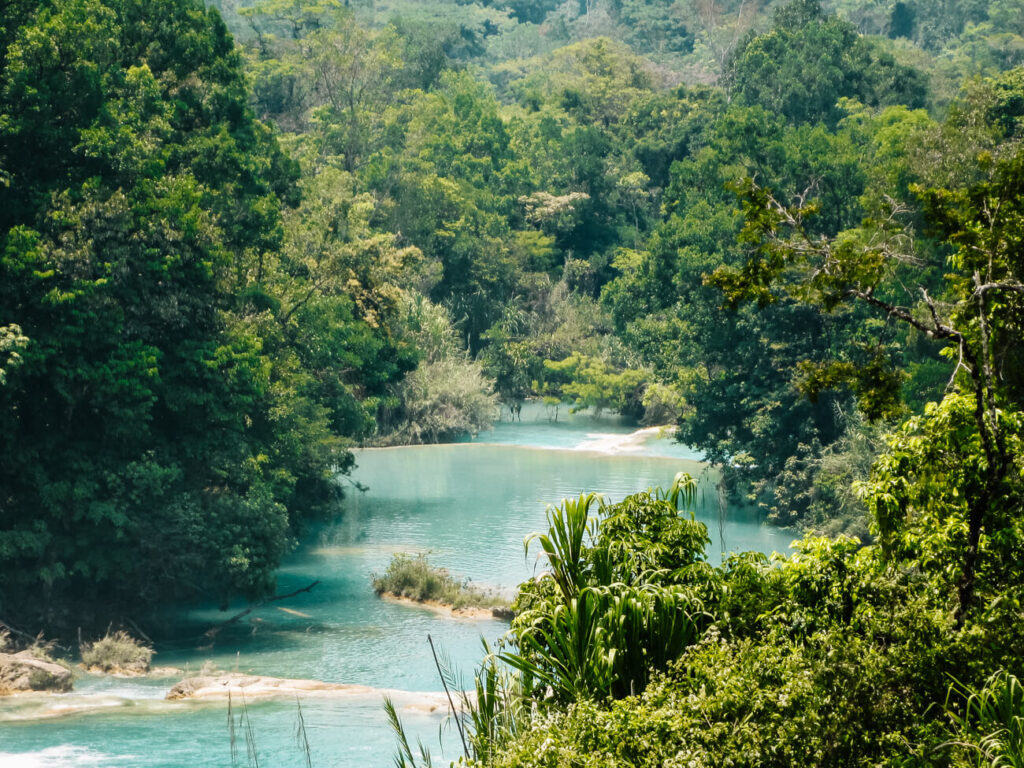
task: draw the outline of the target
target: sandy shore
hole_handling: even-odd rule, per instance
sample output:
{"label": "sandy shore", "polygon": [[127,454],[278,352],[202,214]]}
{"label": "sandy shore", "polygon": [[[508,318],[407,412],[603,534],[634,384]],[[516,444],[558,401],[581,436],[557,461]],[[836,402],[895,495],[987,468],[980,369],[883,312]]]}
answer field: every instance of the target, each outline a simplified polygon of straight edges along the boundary
{"label": "sandy shore", "polygon": [[491,608],[473,607],[455,609],[452,605],[432,600],[419,601],[387,592],[380,593],[381,599],[392,603],[428,609],[440,615],[456,619],[479,621],[484,620],[490,620],[496,618]]}

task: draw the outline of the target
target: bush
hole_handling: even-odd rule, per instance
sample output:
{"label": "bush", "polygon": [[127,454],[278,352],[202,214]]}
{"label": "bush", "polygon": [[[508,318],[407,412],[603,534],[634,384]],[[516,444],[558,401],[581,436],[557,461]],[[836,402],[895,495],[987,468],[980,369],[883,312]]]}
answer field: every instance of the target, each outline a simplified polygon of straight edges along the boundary
{"label": "bush", "polygon": [[498,415],[498,397],[493,391],[493,383],[483,373],[481,364],[470,360],[463,356],[456,356],[435,362],[421,362],[420,366],[410,374],[399,389],[405,416],[405,423],[397,432],[399,442],[414,444],[451,441],[465,434],[473,435],[492,426]]}
{"label": "bush", "polygon": [[394,396],[378,413],[379,434],[373,442],[379,445],[424,444],[447,442],[491,428],[498,417],[498,396],[494,391],[494,381],[484,374],[482,365],[472,359],[460,343],[460,336],[453,323],[448,310],[420,296],[406,297],[403,309],[412,344],[422,356],[418,365],[393,391]]}
{"label": "bush", "polygon": [[[926,745],[919,750],[930,755],[936,729],[943,739],[939,711],[930,705],[944,697],[948,670],[956,665],[949,644],[950,614],[918,593],[918,576],[878,568],[876,548],[863,548],[851,540],[805,539],[793,557],[770,560],[762,556],[737,556],[717,570],[718,596],[709,607],[718,618],[672,662],[652,672],[650,684],[634,696],[538,700],[540,714],[518,739],[499,745],[491,765],[500,768],[553,768],[568,765],[590,768],[607,765],[629,765],[638,768],[739,765],[783,768],[794,765],[835,766],[899,764],[911,745]],[[994,725],[974,730],[991,734]]]}
{"label": "bush", "polygon": [[144,673],[148,671],[154,651],[122,630],[112,634],[108,634],[100,640],[82,646],[81,655],[84,666],[105,672],[115,672]]}
{"label": "bush", "polygon": [[495,593],[472,586],[453,577],[448,570],[431,565],[424,554],[414,555],[398,553],[393,556],[392,560],[384,574],[373,578],[373,587],[378,594],[389,594],[419,602],[434,601],[459,609],[476,607],[483,608],[505,607],[508,603]]}

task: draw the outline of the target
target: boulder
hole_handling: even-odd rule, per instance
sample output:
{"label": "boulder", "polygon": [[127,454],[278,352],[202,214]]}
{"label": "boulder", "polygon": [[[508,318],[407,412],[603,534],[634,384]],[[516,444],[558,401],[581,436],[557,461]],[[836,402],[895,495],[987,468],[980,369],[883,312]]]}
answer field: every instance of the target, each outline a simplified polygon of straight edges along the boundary
{"label": "boulder", "polygon": [[66,667],[49,660],[37,657],[31,651],[27,650],[14,654],[0,653],[0,695],[32,691],[65,692],[71,690],[73,682],[72,672]]}

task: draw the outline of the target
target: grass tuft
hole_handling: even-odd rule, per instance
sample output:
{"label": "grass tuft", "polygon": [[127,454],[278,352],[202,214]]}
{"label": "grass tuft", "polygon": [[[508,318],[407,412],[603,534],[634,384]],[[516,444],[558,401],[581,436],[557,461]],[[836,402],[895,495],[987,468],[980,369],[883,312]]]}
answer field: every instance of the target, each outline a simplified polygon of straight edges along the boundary
{"label": "grass tuft", "polygon": [[149,670],[152,657],[154,653],[153,649],[132,637],[127,632],[118,631],[92,643],[82,644],[81,655],[83,663],[88,669],[96,669],[106,672],[122,672],[142,674]]}
{"label": "grass tuft", "polygon": [[447,569],[431,565],[424,554],[415,555],[399,553],[393,556],[392,560],[384,574],[373,578],[373,587],[378,594],[389,594],[419,602],[432,601],[449,606],[454,609],[477,608],[494,609],[507,607],[507,601],[493,591],[481,589],[472,585],[466,580],[459,580],[451,575]]}

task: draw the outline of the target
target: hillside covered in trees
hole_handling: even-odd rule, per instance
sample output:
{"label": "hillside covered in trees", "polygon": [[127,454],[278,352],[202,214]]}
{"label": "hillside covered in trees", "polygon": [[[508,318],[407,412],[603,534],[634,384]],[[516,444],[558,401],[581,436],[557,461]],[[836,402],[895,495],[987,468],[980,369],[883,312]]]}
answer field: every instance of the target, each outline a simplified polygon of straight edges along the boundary
{"label": "hillside covered in trees", "polygon": [[555,579],[524,590],[505,657],[519,677],[493,671],[494,717],[477,722],[472,749],[485,765],[1003,764],[1024,745],[1024,695],[1012,674],[1023,657],[1022,407],[1024,382],[1024,5],[1018,0],[743,0],[494,0],[487,2],[335,0],[11,0],[0,11],[0,618],[33,634],[102,626],[177,601],[262,597],[273,591],[275,569],[308,524],[336,513],[354,445],[441,442],[488,427],[498,409],[540,399],[550,408],[619,412],[645,424],[676,424],[678,438],[720,466],[733,501],[759,506],[768,521],[812,533],[786,561],[739,555],[714,569],[703,560],[704,534],[678,515],[680,498],[637,497],[606,512],[598,529],[567,507],[544,543]]}

